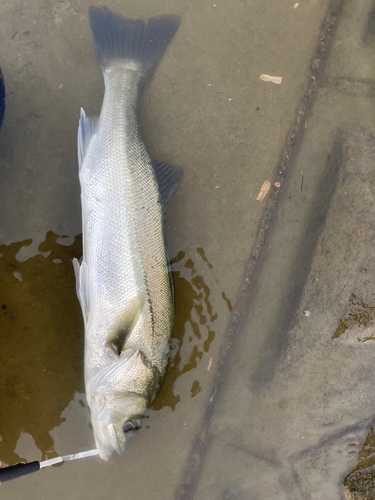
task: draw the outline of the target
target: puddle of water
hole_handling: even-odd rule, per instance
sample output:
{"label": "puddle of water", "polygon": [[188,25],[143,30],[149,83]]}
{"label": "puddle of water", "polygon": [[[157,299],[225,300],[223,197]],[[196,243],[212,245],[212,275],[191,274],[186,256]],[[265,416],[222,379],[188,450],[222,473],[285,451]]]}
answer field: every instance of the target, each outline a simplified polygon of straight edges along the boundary
{"label": "puddle of water", "polygon": [[232,311],[232,307],[230,299],[227,298],[225,292],[222,292],[222,297],[226,304],[229,311]]}
{"label": "puddle of water", "polygon": [[23,247],[32,245],[30,240],[0,246],[0,313],[1,359],[2,375],[0,379],[0,398],[2,405],[0,416],[0,432],[1,438],[0,459],[8,464],[18,463],[22,457],[15,451],[20,437],[23,433],[31,435],[41,453],[40,459],[55,456],[54,442],[50,435],[51,430],[63,422],[61,414],[77,391],[83,392],[83,339],[81,314],[75,294],[75,283],[71,259],[82,254],[81,236],[76,237],[72,245],[64,246],[57,242],[58,236],[50,231],[38,248],[38,253],[25,261],[17,261],[17,254]]}
{"label": "puddle of water", "polygon": [[[349,306],[340,321],[338,326],[333,336],[333,339],[340,337],[345,331],[356,326],[367,328],[375,319],[375,306],[370,306],[359,299],[358,299],[356,295],[352,293],[349,302]],[[363,338],[358,338],[358,342],[364,342],[370,340],[375,340],[375,336],[371,335]]]}
{"label": "puddle of water", "polygon": [[375,429],[371,427],[369,434],[368,434],[364,443],[358,455],[358,465],[354,468],[352,472],[369,467],[375,465]]}
{"label": "puddle of water", "polygon": [[[174,410],[176,406],[181,400],[181,394],[175,394],[175,383],[181,376],[197,367],[203,356],[203,353],[207,353],[215,337],[215,332],[212,325],[216,320],[218,315],[213,309],[210,298],[210,289],[207,285],[203,276],[197,274],[193,259],[185,256],[185,252],[179,252],[177,256],[171,260],[172,268],[180,267],[180,270],[173,270],[173,275],[175,291],[175,320],[170,365],[164,384],[151,409],[160,410],[167,406]],[[201,390],[199,381],[195,380],[192,384],[190,391],[192,397],[196,396]],[[203,249],[198,248],[197,252],[212,270],[212,266],[205,256]]]}
{"label": "puddle of water", "polygon": [[369,500],[375,498],[375,429],[372,427],[358,455],[358,464],[348,476],[344,479],[344,485],[347,492],[347,498]]}
{"label": "puddle of water", "polygon": [[[14,464],[25,458],[20,455],[29,451],[30,445],[24,445],[30,441],[40,451],[41,457],[33,455],[36,460],[50,458],[57,455],[52,431],[65,421],[64,412],[76,395],[84,392],[83,373],[83,327],[81,313],[75,291],[75,281],[72,263],[73,257],[80,258],[82,251],[82,241],[81,234],[72,240],[49,231],[40,245],[30,240],[0,246],[0,316],[2,348],[1,355],[2,376],[0,380],[0,399],[2,403],[2,411],[0,415],[0,460],[7,464]],[[175,380],[196,367],[214,340],[215,332],[212,326],[218,316],[211,303],[211,292],[203,276],[198,275],[193,259],[186,256],[184,252],[180,252],[172,261],[174,282],[175,292],[175,326],[171,349],[171,362],[165,383],[153,406],[154,411],[168,406],[173,410],[182,397],[175,389]],[[201,381],[185,381],[191,386],[189,397],[194,397],[201,392]],[[212,267],[202,249],[197,249],[198,253],[211,271]],[[224,292],[222,296],[228,308],[232,307]]]}
{"label": "puddle of water", "polygon": [[213,268],[212,264],[209,262],[207,258],[203,249],[199,247],[197,249],[198,254],[200,255],[202,259],[208,266],[211,270]]}

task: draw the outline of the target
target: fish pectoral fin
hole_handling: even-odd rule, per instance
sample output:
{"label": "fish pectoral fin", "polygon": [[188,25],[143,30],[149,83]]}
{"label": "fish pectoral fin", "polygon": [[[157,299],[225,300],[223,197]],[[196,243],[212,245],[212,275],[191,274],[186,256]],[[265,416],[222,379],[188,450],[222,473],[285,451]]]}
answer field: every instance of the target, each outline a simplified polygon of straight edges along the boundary
{"label": "fish pectoral fin", "polygon": [[78,142],[78,158],[79,170],[81,170],[83,162],[85,157],[90,143],[97,130],[99,118],[95,117],[87,117],[83,108],[80,109],[80,115],[77,140]]}
{"label": "fish pectoral fin", "polygon": [[107,348],[118,356],[120,356],[125,346],[126,342],[137,323],[141,314],[147,298],[147,294],[141,294],[130,301],[127,307],[117,320],[114,328],[110,332],[107,337],[106,344]]}
{"label": "fish pectoral fin", "polygon": [[152,160],[152,162],[157,180],[162,204],[165,212],[167,208],[169,198],[176,186],[183,173],[181,168],[175,165],[173,165]]}
{"label": "fish pectoral fin", "polygon": [[88,321],[89,317],[89,313],[88,274],[88,268],[86,262],[82,261],[81,266],[76,258],[74,258],[73,263],[76,280],[76,290],[77,296],[81,306],[85,327],[87,326]]}

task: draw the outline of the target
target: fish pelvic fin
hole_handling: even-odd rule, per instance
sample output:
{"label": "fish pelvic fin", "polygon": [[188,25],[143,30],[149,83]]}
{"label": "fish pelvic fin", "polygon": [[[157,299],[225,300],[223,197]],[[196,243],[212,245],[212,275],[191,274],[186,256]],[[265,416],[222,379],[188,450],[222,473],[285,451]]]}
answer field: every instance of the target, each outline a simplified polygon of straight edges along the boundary
{"label": "fish pelvic fin", "polygon": [[76,258],[74,258],[73,263],[76,280],[76,290],[77,296],[81,306],[84,322],[85,327],[87,326],[89,318],[89,301],[88,272],[88,268],[86,262],[82,261],[81,266]]}
{"label": "fish pelvic fin", "polygon": [[127,61],[130,66],[137,68],[145,75],[151,74],[164,54],[168,46],[175,34],[180,24],[180,17],[173,15],[167,15],[150,18],[146,20],[138,20],[128,19],[118,16],[105,7],[89,7],[89,21],[97,57],[104,74],[110,64]]}
{"label": "fish pelvic fin", "polygon": [[81,170],[87,150],[91,141],[97,130],[99,118],[95,117],[87,117],[82,107],[80,113],[77,142],[78,142],[78,156],[79,172]]}

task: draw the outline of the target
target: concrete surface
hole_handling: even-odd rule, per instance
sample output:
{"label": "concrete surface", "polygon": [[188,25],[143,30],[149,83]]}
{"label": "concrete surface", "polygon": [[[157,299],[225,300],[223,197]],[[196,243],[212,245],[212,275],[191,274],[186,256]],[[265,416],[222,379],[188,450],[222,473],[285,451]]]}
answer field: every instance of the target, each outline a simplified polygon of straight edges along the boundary
{"label": "concrete surface", "polygon": [[[374,298],[372,250],[374,239],[374,151],[375,46],[372,1],[338,0],[291,1],[249,0],[206,2],[149,1],[123,3],[117,0],[102,3],[127,17],[143,17],[172,12],[182,17],[181,27],[143,97],[144,138],[153,158],[181,165],[185,174],[170,203],[167,230],[176,288],[176,324],[169,375],[146,423],[124,455],[108,465],[95,458],[50,469],[1,486],[3,498],[90,498],[302,499],[366,498],[363,491],[371,489],[371,459],[363,447],[374,417]],[[80,105],[89,114],[99,113],[103,89],[102,76],[94,55],[87,19],[88,1],[17,1],[1,4],[1,63],[7,91],[6,114],[0,138],[0,301],[1,367],[0,459],[7,464],[81,451],[94,446],[82,384],[82,325],[70,260],[81,253],[81,222],[76,154],[76,134]],[[271,180],[271,189],[262,204],[255,200],[264,180]],[[283,77],[281,86],[259,80],[261,73]]]}

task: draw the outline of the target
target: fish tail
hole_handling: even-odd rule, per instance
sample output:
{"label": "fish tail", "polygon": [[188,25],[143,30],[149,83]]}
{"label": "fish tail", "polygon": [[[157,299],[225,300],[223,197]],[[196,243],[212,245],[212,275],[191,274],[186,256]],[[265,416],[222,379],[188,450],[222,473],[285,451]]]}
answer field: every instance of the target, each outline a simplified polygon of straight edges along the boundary
{"label": "fish tail", "polygon": [[180,17],[173,15],[165,15],[151,18],[147,20],[138,20],[128,19],[118,16],[105,7],[90,7],[89,12],[89,20],[96,52],[103,74],[112,63],[127,59],[140,67],[140,71],[146,76],[151,74],[164,54],[180,24]]}

